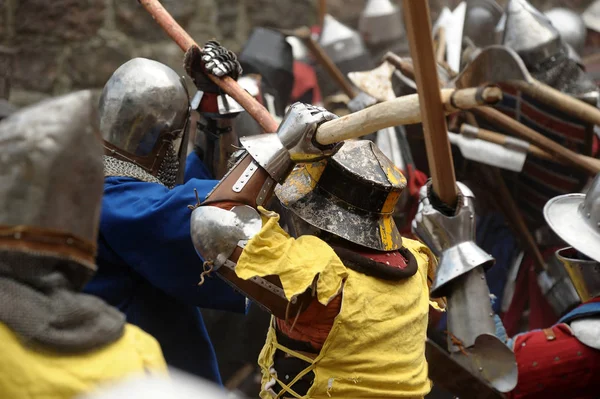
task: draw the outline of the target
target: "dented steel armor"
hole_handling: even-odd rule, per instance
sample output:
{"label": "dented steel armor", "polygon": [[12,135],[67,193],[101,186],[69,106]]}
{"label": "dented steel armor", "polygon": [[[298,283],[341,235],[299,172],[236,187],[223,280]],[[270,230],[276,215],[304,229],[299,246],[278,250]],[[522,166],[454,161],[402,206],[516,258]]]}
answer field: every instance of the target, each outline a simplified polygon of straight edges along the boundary
{"label": "dented steel armor", "polygon": [[[97,239],[103,186],[102,145],[98,130],[97,109],[90,91],[81,91],[32,105],[17,112],[0,122],[0,145],[2,149],[0,161],[0,241],[5,250],[7,246],[5,232],[15,229],[11,237],[15,239],[13,243],[16,247],[29,249],[38,253],[48,253],[54,256],[63,256],[85,266],[89,269],[95,269],[94,252]],[[58,255],[53,251],[62,245],[66,249]],[[39,247],[40,243],[54,244],[49,247]]]}
{"label": "dented steel armor", "polygon": [[303,221],[319,229],[358,245],[381,251],[393,251],[402,247],[402,239],[393,219],[393,213],[399,197],[406,184],[406,180],[398,168],[370,141],[346,141],[334,156],[327,160],[302,166],[294,171],[282,186],[278,186],[275,192],[282,204]]}
{"label": "dented steel armor", "polygon": [[584,20],[578,13],[566,8],[554,8],[545,12],[546,17],[550,20],[552,24],[558,31],[561,37],[566,44],[570,45],[577,54],[581,54],[583,50],[587,34]]}
{"label": "dented steel armor", "polygon": [[143,174],[143,181],[157,180],[168,187],[174,186],[177,180],[182,181],[187,142],[186,135],[190,108],[187,90],[181,78],[170,68],[158,62],[142,58],[135,58],[124,64],[115,71],[105,86],[100,101],[100,127],[106,149],[105,154],[122,162],[133,164],[137,176],[131,176],[114,162],[107,162],[107,175],[136,177]]}

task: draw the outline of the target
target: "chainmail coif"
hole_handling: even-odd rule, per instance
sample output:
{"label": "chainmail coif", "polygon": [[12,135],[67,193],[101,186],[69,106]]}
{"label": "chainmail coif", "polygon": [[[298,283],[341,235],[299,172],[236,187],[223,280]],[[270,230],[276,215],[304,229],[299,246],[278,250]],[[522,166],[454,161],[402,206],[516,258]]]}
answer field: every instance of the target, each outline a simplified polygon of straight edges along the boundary
{"label": "chainmail coif", "polygon": [[79,292],[92,274],[90,270],[74,262],[57,258],[20,252],[0,251],[0,320],[18,336],[23,344],[66,353],[76,353],[97,349],[116,341],[122,336],[125,325],[125,318],[123,314],[96,297]]}

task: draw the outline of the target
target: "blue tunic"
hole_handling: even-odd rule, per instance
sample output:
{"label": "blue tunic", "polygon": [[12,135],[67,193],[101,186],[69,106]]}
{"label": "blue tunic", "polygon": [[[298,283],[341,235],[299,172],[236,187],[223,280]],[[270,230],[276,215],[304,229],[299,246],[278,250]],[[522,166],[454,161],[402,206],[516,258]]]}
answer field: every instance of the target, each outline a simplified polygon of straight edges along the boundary
{"label": "blue tunic", "polygon": [[103,203],[98,244],[98,272],[86,288],[86,292],[99,296],[126,314],[128,322],[138,326],[156,338],[161,346],[166,360],[169,365],[216,382],[221,383],[215,354],[198,307],[244,312],[246,299],[217,277],[208,278],[201,287],[197,285],[202,268],[202,261],[194,250],[190,235],[190,211],[186,206],[196,204],[194,189],[198,190],[200,200],[204,198],[216,184],[198,157],[193,152],[188,158],[185,183],[170,190],[159,184],[144,182],[131,178],[119,177],[109,177],[105,179]]}

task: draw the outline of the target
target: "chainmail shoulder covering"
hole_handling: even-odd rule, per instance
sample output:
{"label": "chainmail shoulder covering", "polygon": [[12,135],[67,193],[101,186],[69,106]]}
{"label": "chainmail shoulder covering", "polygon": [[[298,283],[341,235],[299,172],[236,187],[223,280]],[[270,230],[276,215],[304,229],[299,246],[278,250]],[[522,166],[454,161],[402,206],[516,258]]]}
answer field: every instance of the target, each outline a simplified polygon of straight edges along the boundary
{"label": "chainmail shoulder covering", "polygon": [[157,183],[165,186],[170,189],[174,187],[178,171],[179,161],[175,152],[171,146],[159,169],[158,176],[153,176],[140,167],[130,162],[117,159],[108,155],[104,155],[104,171],[105,177],[130,177],[144,182]]}
{"label": "chainmail shoulder covering", "polygon": [[536,66],[531,68],[530,72],[534,78],[558,90],[574,96],[580,95],[597,90],[596,85],[574,60],[570,59],[565,49],[562,49],[559,53]]}

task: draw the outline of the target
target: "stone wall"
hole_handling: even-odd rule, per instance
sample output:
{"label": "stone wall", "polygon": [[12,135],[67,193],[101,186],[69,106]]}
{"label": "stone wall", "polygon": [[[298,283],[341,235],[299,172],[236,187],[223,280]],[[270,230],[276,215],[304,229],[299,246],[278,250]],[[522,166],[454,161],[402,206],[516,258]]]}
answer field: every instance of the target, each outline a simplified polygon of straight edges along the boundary
{"label": "stone wall", "polygon": [[[152,58],[165,63],[181,72],[182,53],[135,0],[0,0],[0,44],[16,50],[12,82],[11,101],[19,105],[27,104],[45,97],[84,88],[100,89],[113,71],[124,62],[135,56]],[[162,0],[163,4],[199,44],[215,37],[236,52],[241,48],[251,27],[259,25],[282,28],[290,28],[314,24],[316,19],[316,0]],[[354,26],[366,0],[328,0],[329,13]],[[533,3],[546,9],[553,3],[571,6],[580,9],[586,6],[591,0],[538,0]],[[442,4],[456,5],[457,0],[431,0],[432,16],[436,16]]]}

